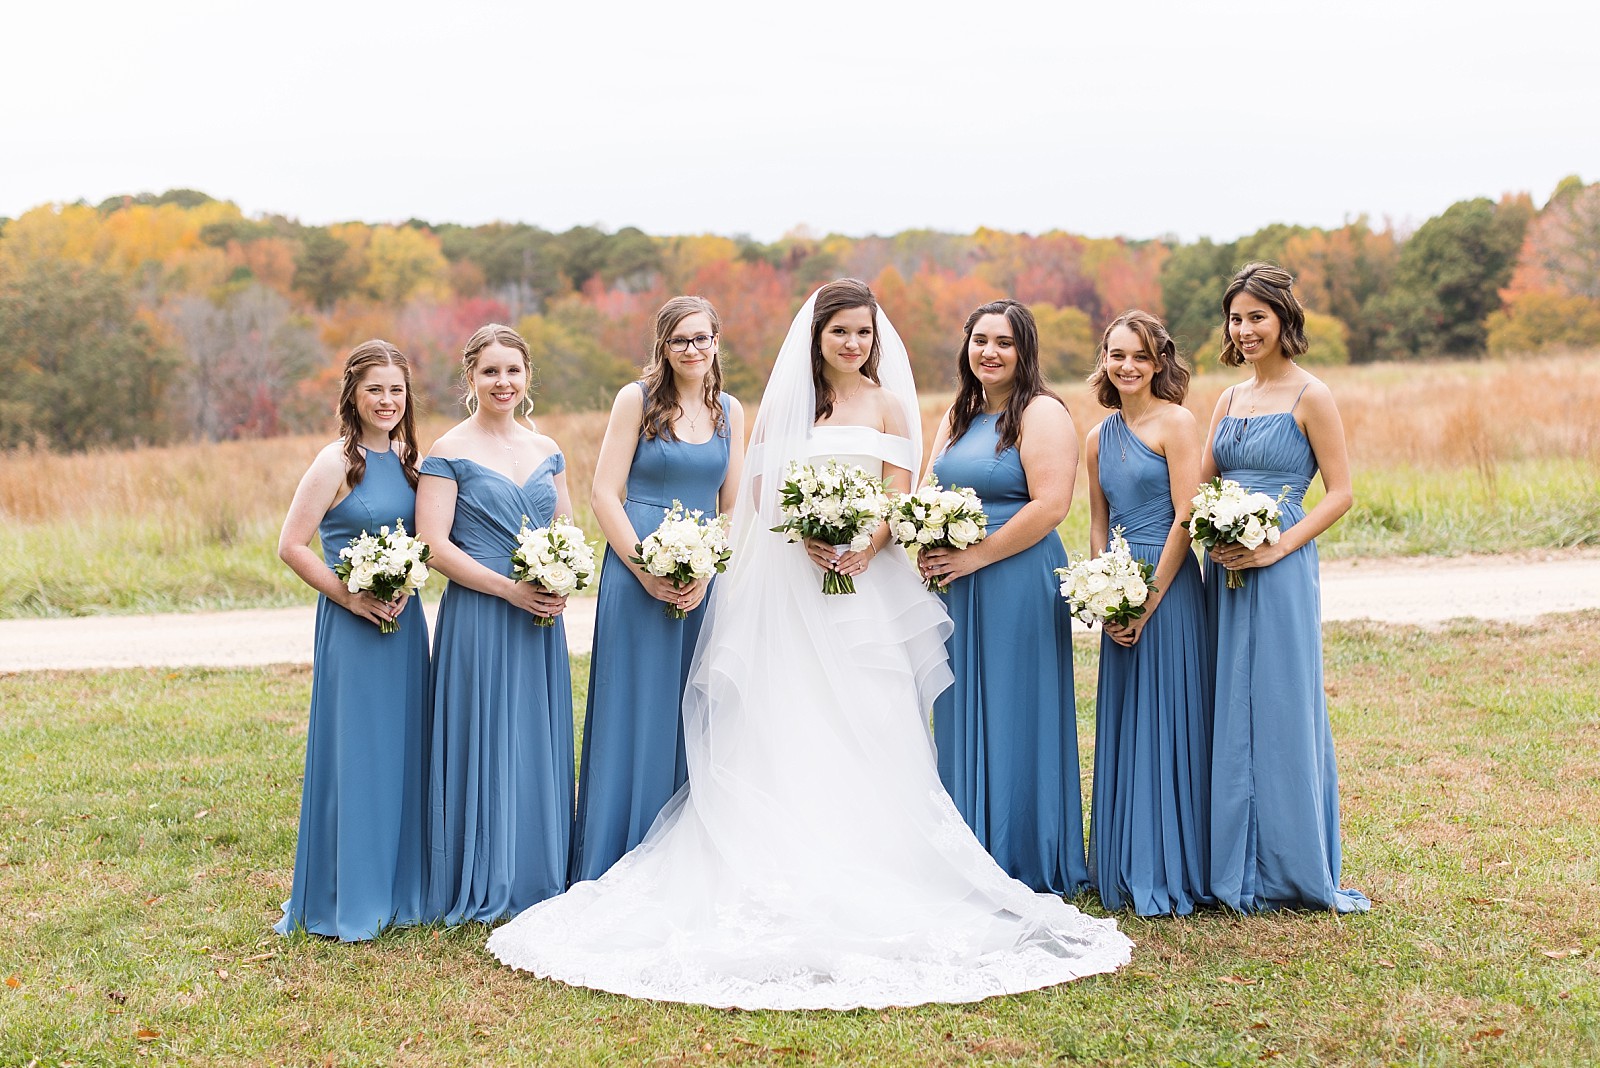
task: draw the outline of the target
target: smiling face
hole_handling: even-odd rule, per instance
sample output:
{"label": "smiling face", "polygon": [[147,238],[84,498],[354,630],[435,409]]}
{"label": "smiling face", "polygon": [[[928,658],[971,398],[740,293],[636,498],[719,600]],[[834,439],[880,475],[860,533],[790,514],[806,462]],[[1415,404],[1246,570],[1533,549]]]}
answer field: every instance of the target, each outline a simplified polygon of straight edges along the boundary
{"label": "smiling face", "polygon": [[403,419],[408,401],[405,374],[401,367],[390,364],[370,367],[363,375],[354,392],[355,409],[364,434],[386,437]]}
{"label": "smiling face", "polygon": [[[694,312],[679,321],[662,343],[662,351],[675,376],[686,385],[698,384],[710,370],[719,350],[719,341],[709,315],[703,312]],[[687,342],[682,352],[673,351],[673,341]],[[696,339],[709,342],[704,350],[697,347]]]}
{"label": "smiling face", "polygon": [[1269,305],[1247,292],[1242,291],[1233,298],[1228,310],[1227,329],[1234,346],[1247,364],[1254,364],[1265,358],[1282,355],[1280,341],[1281,323],[1277,315]]}
{"label": "smiling face", "polygon": [[472,371],[471,386],[480,411],[513,414],[527,393],[527,369],[521,352],[495,341],[478,352]]}
{"label": "smiling face", "polygon": [[1014,383],[1017,367],[1018,351],[1010,320],[1005,314],[990,313],[982,316],[974,323],[968,344],[967,356],[969,367],[987,393],[1010,388]]}
{"label": "smiling face", "polygon": [[871,308],[863,306],[841,310],[834,314],[824,326],[819,339],[819,344],[824,363],[833,374],[841,377],[859,373],[872,350],[874,335],[874,318]]}
{"label": "smiling face", "polygon": [[1134,397],[1150,389],[1159,368],[1156,358],[1147,349],[1139,334],[1128,325],[1118,325],[1107,336],[1104,366],[1107,377],[1123,398]]}

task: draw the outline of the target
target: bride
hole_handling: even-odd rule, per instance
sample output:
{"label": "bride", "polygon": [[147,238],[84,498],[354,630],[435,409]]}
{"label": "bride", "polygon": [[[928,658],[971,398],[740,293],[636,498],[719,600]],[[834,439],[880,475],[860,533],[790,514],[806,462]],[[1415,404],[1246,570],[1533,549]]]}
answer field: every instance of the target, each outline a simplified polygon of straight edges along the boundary
{"label": "bride", "polygon": [[[1113,970],[1129,960],[1131,943],[1110,920],[1090,919],[1055,896],[1037,894],[1005,875],[971,834],[939,782],[927,722],[932,701],[951,681],[943,642],[951,622],[900,550],[880,554],[889,533],[881,528],[871,548],[838,556],[819,542],[800,549],[769,529],[779,524],[778,491],[789,461],[835,457],[880,472],[901,492],[920,468],[920,418],[906,350],[864,283],[845,278],[824,286],[802,306],[783,344],[761,403],[733,514],[733,564],[716,585],[682,705],[689,781],[661,813],[643,842],[603,875],[526,910],[490,936],[487,948],[506,965],[565,982],[640,998],[752,1009],[836,1009],[973,1001]],[[854,574],[857,594],[823,596],[819,565]]]}

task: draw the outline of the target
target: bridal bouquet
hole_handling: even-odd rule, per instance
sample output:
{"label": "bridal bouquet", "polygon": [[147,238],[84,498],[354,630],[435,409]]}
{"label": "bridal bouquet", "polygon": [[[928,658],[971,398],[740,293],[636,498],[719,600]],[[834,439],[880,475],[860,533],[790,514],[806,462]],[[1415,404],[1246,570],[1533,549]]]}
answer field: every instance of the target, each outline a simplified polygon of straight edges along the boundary
{"label": "bridal bouquet", "polygon": [[1134,557],[1123,535],[1123,528],[1119,526],[1113,529],[1110,550],[1096,557],[1082,560],[1054,571],[1060,579],[1060,594],[1066,601],[1072,615],[1087,625],[1109,623],[1124,626],[1143,615],[1150,595],[1155,591],[1153,566]]}
{"label": "bridal bouquet", "polygon": [[[926,483],[912,493],[895,495],[891,500],[888,517],[891,533],[899,544],[919,550],[946,547],[962,549],[985,539],[987,519],[981,500],[972,489],[959,487],[941,488],[931,474]],[[935,578],[928,578],[925,585],[932,592],[944,593],[949,587]]]}
{"label": "bridal bouquet", "polygon": [[[865,550],[889,509],[883,481],[871,476],[859,466],[843,464],[832,458],[820,467],[793,460],[789,465],[785,482],[779,492],[784,522],[771,530],[784,534],[791,543],[814,537],[834,545],[836,553]],[[853,578],[830,569],[823,573],[823,594],[855,593]]]}
{"label": "bridal bouquet", "polygon": [[[335,572],[351,593],[368,592],[381,601],[391,602],[402,592],[414,593],[424,585],[430,573],[426,565],[431,555],[430,546],[407,533],[403,523],[398,521],[396,527],[382,526],[378,535],[374,536],[364,531],[340,550]],[[398,621],[388,619],[378,625],[382,634],[396,633],[400,629]]]}
{"label": "bridal bouquet", "polygon": [[[655,531],[636,544],[634,554],[629,559],[653,575],[670,579],[676,587],[682,587],[724,571],[732,554],[728,539],[728,517],[722,514],[707,520],[701,510],[687,512],[680,501],[674,500],[671,508],[664,511],[664,519]],[[670,603],[665,609],[669,619],[687,619],[687,612]]]}
{"label": "bridal bouquet", "polygon": [[[548,527],[529,528],[527,516],[523,516],[521,528],[517,536],[518,547],[511,556],[512,577],[518,581],[529,582],[559,596],[568,596],[588,586],[595,572],[595,556],[581,529],[569,523],[565,515],[556,517]],[[554,625],[555,617],[534,616],[536,625],[548,627]]]}
{"label": "bridal bouquet", "polygon": [[[1263,543],[1276,544],[1280,536],[1279,507],[1289,490],[1287,485],[1276,499],[1259,492],[1248,492],[1234,480],[1224,480],[1219,477],[1201,485],[1192,502],[1193,510],[1187,525],[1193,540],[1207,550],[1219,545],[1238,543],[1251,550]],[[1226,585],[1229,589],[1243,588],[1246,577],[1240,572],[1228,569]]]}

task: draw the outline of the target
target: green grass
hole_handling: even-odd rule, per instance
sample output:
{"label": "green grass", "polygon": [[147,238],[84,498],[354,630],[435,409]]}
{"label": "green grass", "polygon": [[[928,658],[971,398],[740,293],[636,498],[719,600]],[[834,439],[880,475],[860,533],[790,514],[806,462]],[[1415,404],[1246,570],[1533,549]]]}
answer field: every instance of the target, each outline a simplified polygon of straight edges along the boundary
{"label": "green grass", "polygon": [[[0,524],[0,618],[277,607],[311,603],[315,596],[276,557],[279,518],[182,525],[106,517],[84,523]],[[1318,541],[1325,557],[1489,553],[1600,544],[1600,504],[1591,463],[1573,459],[1516,461],[1489,472],[1394,467],[1357,471],[1355,508]],[[1059,529],[1070,553],[1088,548],[1088,493],[1081,484],[1072,511]],[[436,599],[443,587],[439,583],[424,595]],[[1309,496],[1311,504],[1321,496],[1318,482]]]}
{"label": "green grass", "polygon": [[[1058,988],[971,1005],[841,1013],[749,1013],[643,1003],[540,981],[499,967],[483,951],[483,929],[395,931],[368,945],[276,936],[268,929],[290,887],[309,677],[302,668],[11,675],[0,684],[0,978],[0,1063],[544,1064],[805,1065],[821,1064],[1572,1065],[1600,1059],[1600,663],[1600,613],[1583,613],[1520,628],[1470,623],[1439,631],[1348,624],[1328,627],[1328,685],[1342,772],[1346,883],[1366,889],[1377,905],[1370,915],[1287,914],[1248,919],[1212,912],[1181,920],[1120,920],[1138,945],[1127,969]],[[1095,644],[1077,644],[1082,754],[1090,760]],[[587,664],[579,660],[575,680],[579,709]]]}

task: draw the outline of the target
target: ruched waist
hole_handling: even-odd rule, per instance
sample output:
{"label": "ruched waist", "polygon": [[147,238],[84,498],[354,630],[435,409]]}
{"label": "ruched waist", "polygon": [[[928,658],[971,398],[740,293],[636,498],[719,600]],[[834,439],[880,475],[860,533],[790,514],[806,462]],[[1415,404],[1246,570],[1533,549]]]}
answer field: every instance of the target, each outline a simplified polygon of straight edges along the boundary
{"label": "ruched waist", "polygon": [[479,555],[467,550],[474,561],[499,574],[506,577],[511,577],[511,557],[507,555]]}
{"label": "ruched waist", "polygon": [[1285,501],[1297,507],[1301,507],[1311,479],[1302,473],[1289,471],[1261,469],[1233,469],[1225,472],[1222,477],[1237,482],[1247,491],[1265,493],[1275,498],[1286,490]]}
{"label": "ruched waist", "polygon": [[1130,543],[1160,544],[1165,542],[1171,530],[1176,515],[1169,496],[1149,499],[1138,506],[1124,510],[1112,509],[1110,517],[1110,525],[1113,530],[1119,526],[1123,528],[1123,537]]}

